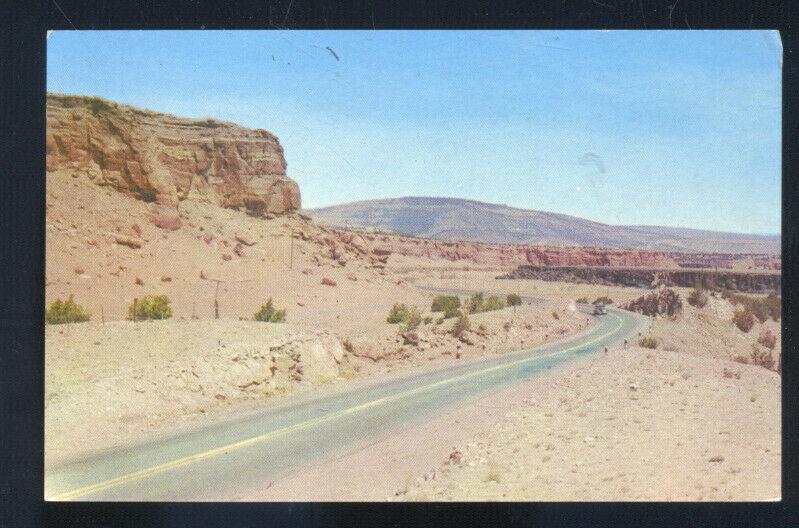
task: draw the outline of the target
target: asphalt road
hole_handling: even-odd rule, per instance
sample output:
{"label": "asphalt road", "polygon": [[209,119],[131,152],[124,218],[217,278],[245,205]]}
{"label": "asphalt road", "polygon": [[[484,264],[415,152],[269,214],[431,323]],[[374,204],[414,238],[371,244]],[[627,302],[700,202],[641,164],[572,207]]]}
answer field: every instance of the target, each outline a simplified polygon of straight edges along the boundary
{"label": "asphalt road", "polygon": [[321,456],[358,445],[386,432],[475,400],[486,391],[495,390],[592,353],[600,352],[635,331],[639,318],[628,312],[610,309],[608,314],[597,318],[597,323],[578,335],[534,349],[505,354],[499,357],[409,375],[380,384],[344,391],[291,406],[272,408],[130,448],[112,451],[48,471],[45,476],[45,496],[46,500],[113,501],[173,501],[226,500],[244,491],[267,486],[269,482]]}

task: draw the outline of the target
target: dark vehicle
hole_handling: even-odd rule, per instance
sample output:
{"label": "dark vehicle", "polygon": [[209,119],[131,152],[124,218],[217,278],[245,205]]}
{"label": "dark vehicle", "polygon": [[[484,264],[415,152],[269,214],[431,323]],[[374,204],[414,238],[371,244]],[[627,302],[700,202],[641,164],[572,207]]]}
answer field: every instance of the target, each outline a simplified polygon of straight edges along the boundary
{"label": "dark vehicle", "polygon": [[593,314],[594,315],[603,315],[607,314],[607,311],[605,305],[601,303],[599,303],[594,305]]}

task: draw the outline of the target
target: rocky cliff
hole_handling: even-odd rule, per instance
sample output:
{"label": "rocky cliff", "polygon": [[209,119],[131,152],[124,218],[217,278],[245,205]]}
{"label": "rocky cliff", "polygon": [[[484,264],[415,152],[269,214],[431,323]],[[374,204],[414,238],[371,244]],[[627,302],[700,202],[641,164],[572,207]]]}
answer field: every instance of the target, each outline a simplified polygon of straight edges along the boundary
{"label": "rocky cliff", "polygon": [[286,176],[286,162],[278,138],[262,129],[247,129],[231,123],[181,118],[122,105],[99,98],[48,94],[46,146],[48,172],[67,171],[74,177],[87,177],[98,185],[110,186],[153,204],[153,220],[159,227],[174,229],[180,226],[178,204],[189,197],[225,207],[245,210],[254,215],[282,214],[300,208],[300,193],[297,183]]}
{"label": "rocky cliff", "polygon": [[764,294],[772,292],[781,293],[781,275],[777,273],[758,273],[729,271],[674,269],[644,269],[604,267],[580,267],[572,266],[554,267],[523,265],[510,273],[497,278],[504,279],[527,279],[621,286],[649,288],[661,285],[667,286],[696,287],[715,290],[727,289],[740,292]]}

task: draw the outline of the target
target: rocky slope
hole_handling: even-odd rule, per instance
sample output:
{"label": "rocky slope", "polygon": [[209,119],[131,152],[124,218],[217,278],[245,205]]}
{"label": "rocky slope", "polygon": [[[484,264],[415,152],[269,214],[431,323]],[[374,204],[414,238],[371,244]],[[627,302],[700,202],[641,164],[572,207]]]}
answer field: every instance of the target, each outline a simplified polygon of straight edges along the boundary
{"label": "rocky slope", "polygon": [[250,130],[234,124],[216,121],[187,119],[138,109],[97,98],[48,94],[46,148],[48,173],[65,171],[75,178],[86,177],[97,185],[113,187],[152,204],[153,220],[159,227],[173,229],[180,226],[178,203],[190,197],[224,207],[245,209],[252,214],[258,215],[288,212],[300,208],[300,193],[296,183],[286,176],[286,162],[278,138],[264,130]]}
{"label": "rocky slope", "polygon": [[568,215],[524,209],[454,198],[420,197],[362,201],[306,211],[313,218],[336,226],[373,227],[425,238],[441,240],[467,240],[496,243],[539,245],[554,245],[619,248],[677,252],[780,254],[780,236],[763,236],[655,226],[621,226],[604,224]]}

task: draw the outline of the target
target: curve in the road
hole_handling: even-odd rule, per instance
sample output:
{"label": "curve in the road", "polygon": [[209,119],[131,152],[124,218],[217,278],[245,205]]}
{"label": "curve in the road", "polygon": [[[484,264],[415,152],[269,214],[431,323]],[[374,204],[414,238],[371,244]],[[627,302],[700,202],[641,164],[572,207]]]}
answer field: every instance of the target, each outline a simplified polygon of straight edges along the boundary
{"label": "curve in the road", "polygon": [[111,453],[56,469],[45,476],[46,500],[189,500],[209,497],[206,484],[214,482],[216,496],[228,496],[238,489],[252,488],[336,448],[354,444],[408,422],[474,399],[486,390],[499,388],[584,354],[600,350],[632,332],[638,324],[638,318],[628,312],[613,309],[588,330],[575,337],[532,350],[511,353],[484,361],[427,372],[378,385],[316,400],[290,408],[270,411],[230,423],[226,422],[150,444]]}

